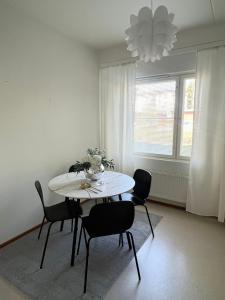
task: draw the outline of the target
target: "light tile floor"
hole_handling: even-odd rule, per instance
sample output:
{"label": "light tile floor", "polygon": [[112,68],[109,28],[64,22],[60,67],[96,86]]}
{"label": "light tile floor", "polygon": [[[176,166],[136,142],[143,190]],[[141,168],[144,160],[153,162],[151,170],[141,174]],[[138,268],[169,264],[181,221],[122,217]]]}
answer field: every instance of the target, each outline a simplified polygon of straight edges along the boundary
{"label": "light tile floor", "polygon": [[13,286],[6,281],[0,276],[0,299],[3,300],[22,300],[29,299],[26,297],[18,290]]}
{"label": "light tile floor", "polygon": [[[107,294],[104,300],[140,300],[225,300],[225,225],[218,223],[215,219],[195,216],[178,209],[166,207],[161,205],[151,204],[150,211],[164,217],[155,229],[155,239],[149,238],[138,252],[138,256],[142,278],[141,282],[138,284],[136,268],[133,260],[119,277]],[[18,291],[4,280],[0,278],[0,299],[9,300],[18,300],[27,299]]]}
{"label": "light tile floor", "polygon": [[124,299],[157,300],[225,300],[225,225],[218,223],[215,219],[196,216],[177,209],[151,204],[149,209],[155,213],[163,216],[163,218],[156,228],[155,233],[155,239],[148,239],[138,253],[142,278],[140,284],[137,283],[137,276],[134,261],[124,271],[115,283],[104,300]]}

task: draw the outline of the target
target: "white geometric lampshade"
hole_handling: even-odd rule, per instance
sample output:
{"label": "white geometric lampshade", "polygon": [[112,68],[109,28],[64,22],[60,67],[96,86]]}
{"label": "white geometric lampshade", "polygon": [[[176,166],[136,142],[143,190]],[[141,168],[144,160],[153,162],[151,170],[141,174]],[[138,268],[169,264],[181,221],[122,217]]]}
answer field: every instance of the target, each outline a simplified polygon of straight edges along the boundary
{"label": "white geometric lampshade", "polygon": [[139,56],[139,60],[146,62],[150,61],[153,62],[157,60],[160,60],[162,56],[167,56],[172,48],[174,43],[177,39],[176,40],[177,27],[171,23],[174,18],[174,14],[169,14],[167,8],[164,6],[159,6],[153,16],[152,10],[148,7],[144,7],[139,11],[138,16],[132,14],[130,18],[131,27],[125,31],[126,35],[126,40],[128,45],[127,49],[132,52],[132,57],[136,57]]}

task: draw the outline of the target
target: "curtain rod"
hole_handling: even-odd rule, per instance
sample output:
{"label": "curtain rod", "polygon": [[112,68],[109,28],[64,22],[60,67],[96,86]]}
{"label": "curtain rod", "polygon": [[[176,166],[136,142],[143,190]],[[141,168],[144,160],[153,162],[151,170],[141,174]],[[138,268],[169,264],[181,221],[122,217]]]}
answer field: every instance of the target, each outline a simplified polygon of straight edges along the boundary
{"label": "curtain rod", "polygon": [[129,59],[120,60],[113,62],[106,63],[100,64],[100,66],[102,69],[105,68],[112,66],[125,65],[133,63],[136,63],[137,61],[137,59],[135,58],[127,58]]}
{"label": "curtain rod", "polygon": [[193,52],[206,49],[214,48],[222,46],[225,46],[225,39],[221,39],[223,40],[218,40],[207,42],[202,43],[194,44],[190,46],[182,47],[173,49],[171,52],[172,55],[176,55],[178,52],[185,53]]}
{"label": "curtain rod", "polygon": [[194,75],[196,71],[196,70],[192,69],[194,70],[183,71],[179,71],[171,73],[172,72],[160,74],[146,75],[136,77],[136,78],[137,81],[142,80],[140,81],[144,80],[147,80],[156,78],[160,78],[164,79],[163,78],[167,79],[173,77],[185,75]]}
{"label": "curtain rod", "polygon": [[[209,42],[200,43],[198,44],[194,44],[190,46],[177,48],[173,49],[170,53],[170,56],[185,54],[191,53],[195,53],[202,50],[214,48],[222,46],[225,46],[225,39],[221,39],[223,40],[217,40]],[[137,62],[137,59],[135,58],[130,57],[130,58],[125,59],[112,62],[104,63],[100,64],[101,69],[102,68],[106,68],[111,66],[124,65]]]}

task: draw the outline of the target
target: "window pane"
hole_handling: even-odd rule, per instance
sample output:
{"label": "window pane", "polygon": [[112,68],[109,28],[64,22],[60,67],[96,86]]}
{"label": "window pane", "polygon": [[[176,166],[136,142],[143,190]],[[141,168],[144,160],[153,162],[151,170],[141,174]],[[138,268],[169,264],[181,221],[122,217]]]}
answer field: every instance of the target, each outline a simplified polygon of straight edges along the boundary
{"label": "window pane", "polygon": [[176,84],[176,80],[161,80],[156,82],[146,82],[138,83],[136,87],[135,123],[135,152],[147,153],[165,155],[173,155],[173,138],[174,118],[175,104]]}
{"label": "window pane", "polygon": [[181,156],[185,156],[189,157],[191,156],[192,142],[193,126],[194,106],[195,82],[195,79],[193,78],[187,78],[183,80],[183,110],[182,114],[181,133],[181,137],[180,154]]}

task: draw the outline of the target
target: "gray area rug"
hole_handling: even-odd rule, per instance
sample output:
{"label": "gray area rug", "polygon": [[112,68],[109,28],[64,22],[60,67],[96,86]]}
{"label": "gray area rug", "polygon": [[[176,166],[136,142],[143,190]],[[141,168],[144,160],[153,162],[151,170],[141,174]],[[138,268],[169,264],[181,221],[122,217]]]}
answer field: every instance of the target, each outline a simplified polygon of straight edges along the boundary
{"label": "gray area rug", "polygon": [[[82,299],[103,299],[103,297],[120,274],[133,258],[133,251],[129,251],[126,239],[124,237],[124,247],[118,247],[118,236],[113,236],[93,239],[91,243],[89,265],[87,289],[87,293],[83,295],[83,284],[85,264],[85,245],[83,239],[82,240],[79,256],[76,256],[74,267],[70,267],[70,261],[72,241],[72,234],[70,231],[70,221],[65,222],[63,232],[59,232],[60,223],[55,224],[52,229],[47,250],[43,270],[39,268],[42,252],[46,235],[47,226],[44,226],[41,238],[38,242],[37,238],[38,230],[31,233],[2,249],[0,255],[0,274],[19,289],[31,299],[59,300]],[[136,251],[140,249],[146,239],[151,233],[146,213],[136,210],[134,223],[131,230],[134,236]],[[154,229],[162,217],[152,214],[151,213],[151,219]],[[88,213],[93,202],[90,201],[83,204],[84,212]]]}

